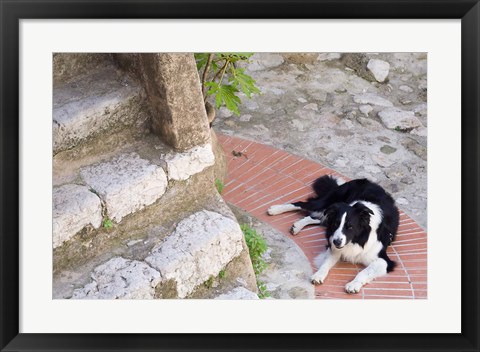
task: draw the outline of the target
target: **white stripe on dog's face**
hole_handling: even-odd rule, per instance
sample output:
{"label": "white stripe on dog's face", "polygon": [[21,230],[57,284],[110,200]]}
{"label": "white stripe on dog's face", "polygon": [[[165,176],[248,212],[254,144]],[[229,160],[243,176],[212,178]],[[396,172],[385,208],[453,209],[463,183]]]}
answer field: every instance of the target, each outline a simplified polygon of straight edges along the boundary
{"label": "white stripe on dog's face", "polygon": [[344,226],[347,213],[345,212],[342,216],[340,223],[340,224],[331,237],[330,236],[331,245],[339,249],[345,246],[347,239],[343,231]]}

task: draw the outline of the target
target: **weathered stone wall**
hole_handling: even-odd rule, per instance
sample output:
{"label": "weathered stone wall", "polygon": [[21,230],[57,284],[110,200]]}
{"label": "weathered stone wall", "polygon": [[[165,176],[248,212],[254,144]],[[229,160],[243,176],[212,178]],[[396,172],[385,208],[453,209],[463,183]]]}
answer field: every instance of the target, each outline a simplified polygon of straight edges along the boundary
{"label": "weathered stone wall", "polygon": [[176,149],[183,151],[208,142],[210,138],[210,128],[204,105],[199,77],[194,58],[192,54],[117,54],[113,57],[120,67],[132,73],[139,78],[145,89],[151,110],[153,131],[159,134],[165,142]]}
{"label": "weathered stone wall", "polygon": [[112,55],[108,54],[94,53],[95,54],[77,53],[71,53],[67,54],[61,53],[53,53],[53,82],[54,86],[59,84],[68,82],[78,76],[86,74],[94,68],[106,64],[112,60]]}

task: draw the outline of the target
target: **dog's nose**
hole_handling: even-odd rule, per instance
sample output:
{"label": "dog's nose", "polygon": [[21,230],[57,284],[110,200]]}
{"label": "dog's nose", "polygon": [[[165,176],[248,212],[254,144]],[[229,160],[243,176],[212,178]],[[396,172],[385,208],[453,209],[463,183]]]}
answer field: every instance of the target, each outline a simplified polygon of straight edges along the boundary
{"label": "dog's nose", "polygon": [[333,240],[333,243],[337,248],[341,247],[342,243],[342,240],[338,238]]}

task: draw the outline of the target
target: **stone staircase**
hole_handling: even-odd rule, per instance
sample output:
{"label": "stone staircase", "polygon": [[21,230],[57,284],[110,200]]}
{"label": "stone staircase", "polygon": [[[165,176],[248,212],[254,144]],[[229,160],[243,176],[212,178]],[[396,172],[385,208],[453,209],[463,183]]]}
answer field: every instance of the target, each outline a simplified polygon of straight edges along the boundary
{"label": "stone staircase", "polygon": [[[185,134],[167,130],[168,126],[176,126],[170,120],[164,128],[157,112],[178,107],[172,106],[152,107],[152,102],[162,104],[148,89],[142,79],[145,64],[156,60],[155,54],[146,54],[147,58],[134,56],[127,71],[116,66],[115,55],[99,54],[55,54],[54,59],[53,122],[53,298],[98,299],[196,298],[238,298],[238,292],[251,291],[251,295],[239,295],[250,299],[257,291],[255,278],[241,230],[234,216],[216,190],[214,180],[224,178],[225,159],[212,131],[192,131],[195,136],[207,134],[209,138],[193,143],[186,148],[172,147],[164,141],[172,141],[157,130],[186,138]],[[195,71],[194,60],[184,54],[165,54],[172,63],[178,59],[191,64]],[[187,86],[182,94],[195,90],[190,96],[195,96],[197,87]],[[168,101],[171,90],[161,93]],[[205,111],[198,111],[200,118],[206,119]],[[202,129],[209,124],[205,122],[197,125]],[[132,74],[126,73],[139,68],[143,69]],[[170,66],[164,70],[175,74]],[[167,82],[169,77],[159,76]]]}
{"label": "stone staircase", "polygon": [[134,80],[111,64],[105,63],[85,74],[79,79],[54,87],[53,94],[53,151],[54,155],[61,151],[71,149],[96,137],[116,133],[128,128],[143,130],[149,117],[147,110],[146,99],[141,86]]}

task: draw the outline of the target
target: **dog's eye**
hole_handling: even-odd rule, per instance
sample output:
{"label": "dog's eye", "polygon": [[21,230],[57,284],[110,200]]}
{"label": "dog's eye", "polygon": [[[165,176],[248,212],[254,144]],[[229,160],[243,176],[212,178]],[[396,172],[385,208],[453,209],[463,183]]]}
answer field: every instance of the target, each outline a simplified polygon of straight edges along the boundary
{"label": "dog's eye", "polygon": [[352,225],[347,225],[346,228],[347,230],[351,230],[353,228]]}

